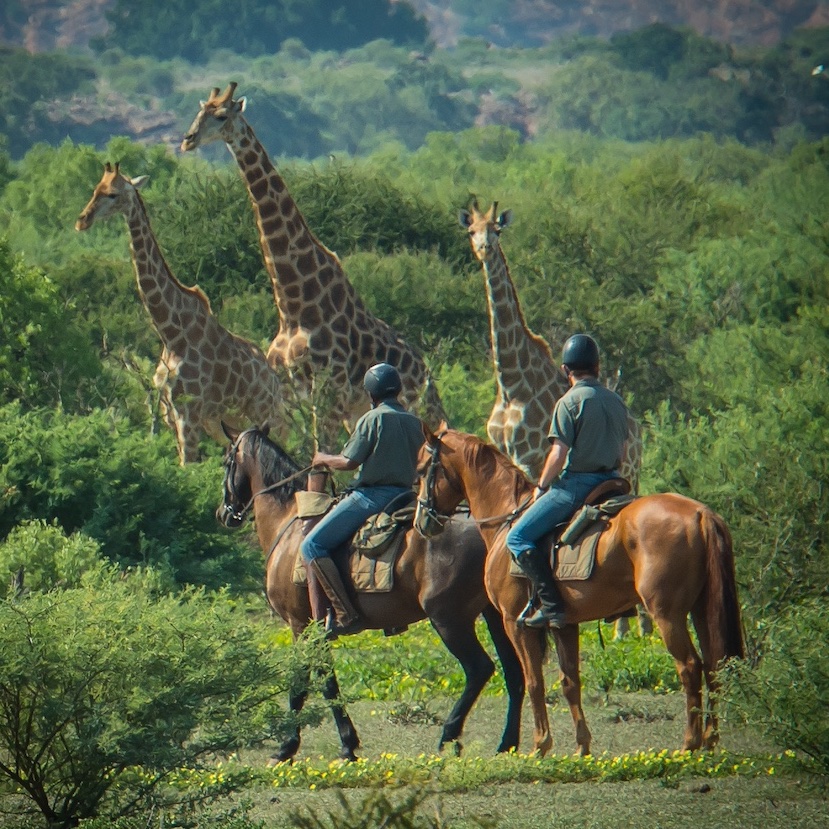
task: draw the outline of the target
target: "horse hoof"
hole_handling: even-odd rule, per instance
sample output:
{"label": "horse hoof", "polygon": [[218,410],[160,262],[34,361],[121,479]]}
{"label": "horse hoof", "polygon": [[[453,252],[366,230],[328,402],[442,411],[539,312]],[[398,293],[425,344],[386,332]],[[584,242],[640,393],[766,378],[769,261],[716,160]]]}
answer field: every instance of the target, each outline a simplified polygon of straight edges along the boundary
{"label": "horse hoof", "polygon": [[281,755],[273,755],[267,762],[267,767],[274,767],[285,763],[292,764],[294,759],[292,755],[283,756]]}

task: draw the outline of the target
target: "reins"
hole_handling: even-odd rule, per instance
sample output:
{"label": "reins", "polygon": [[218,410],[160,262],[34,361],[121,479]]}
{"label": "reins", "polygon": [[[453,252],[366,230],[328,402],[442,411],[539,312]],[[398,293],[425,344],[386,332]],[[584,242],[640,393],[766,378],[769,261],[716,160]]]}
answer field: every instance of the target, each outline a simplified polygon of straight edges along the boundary
{"label": "reins", "polygon": [[[435,478],[439,461],[439,448],[441,444],[441,438],[446,434],[446,430],[435,436],[437,442],[435,447],[429,446],[428,450],[431,456],[431,460],[426,475],[426,488],[428,501],[418,498],[418,503],[430,518],[442,526],[451,519],[453,514],[443,514],[438,512],[432,504]],[[479,526],[490,524],[505,524],[510,523],[532,504],[532,494],[528,496],[510,512],[480,519],[476,519],[470,515],[470,521]],[[445,467],[444,472],[448,482],[454,489],[460,489],[447,477]]]}

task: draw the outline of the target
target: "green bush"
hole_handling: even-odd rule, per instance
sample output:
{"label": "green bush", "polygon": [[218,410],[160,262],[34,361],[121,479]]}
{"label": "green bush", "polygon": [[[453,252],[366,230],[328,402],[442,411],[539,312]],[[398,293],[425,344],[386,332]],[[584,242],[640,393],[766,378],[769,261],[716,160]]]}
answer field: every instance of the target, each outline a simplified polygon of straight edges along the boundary
{"label": "green bush", "polygon": [[[314,712],[290,717],[277,702],[302,679],[304,661],[322,663],[310,639],[306,649],[279,650],[266,646],[267,624],[252,621],[221,594],[212,596],[196,591],[157,598],[139,575],[113,580],[114,573],[103,569],[87,575],[83,587],[0,601],[0,797],[7,815],[16,804],[19,814],[40,814],[48,827],[77,826],[77,820],[102,815],[114,818],[141,810],[168,809],[188,795],[165,785],[171,771],[194,768],[286,730],[298,722],[317,721]],[[203,800],[230,792],[243,781],[231,777],[200,793]]]}
{"label": "green bush", "polygon": [[829,654],[825,646],[829,638],[829,619],[826,612],[826,595],[824,590],[824,596],[784,610],[777,616],[762,623],[758,630],[757,657],[754,663],[732,661],[722,674],[725,714],[745,724],[755,727],[782,749],[795,751],[808,769],[829,778]]}

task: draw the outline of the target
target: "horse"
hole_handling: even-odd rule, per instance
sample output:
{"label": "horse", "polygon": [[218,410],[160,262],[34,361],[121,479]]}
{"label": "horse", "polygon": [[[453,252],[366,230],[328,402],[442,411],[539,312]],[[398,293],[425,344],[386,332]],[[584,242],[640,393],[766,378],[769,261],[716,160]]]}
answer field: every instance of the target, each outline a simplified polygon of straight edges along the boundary
{"label": "horse", "polygon": [[[393,588],[385,593],[363,593],[351,596],[367,629],[397,630],[427,618],[444,644],[461,665],[466,679],[463,691],[444,723],[438,747],[440,752],[450,743],[460,755],[462,732],[467,716],[496,667],[477,637],[476,618],[483,615],[504,674],[508,700],[506,721],[498,752],[507,752],[517,747],[524,690],[522,670],[499,613],[489,601],[483,583],[486,548],[477,527],[469,519],[452,521],[444,540],[428,541],[410,528],[393,569]],[[293,573],[302,536],[302,521],[298,519],[294,494],[306,488],[308,470],[302,470],[279,445],[269,439],[267,425],[239,431],[222,424],[230,443],[224,459],[223,500],[215,516],[226,528],[240,527],[249,513],[253,514],[258,539],[265,554],[265,592],[270,608],[285,621],[295,641],[313,621],[307,586],[294,584]],[[360,741],[352,721],[339,701],[339,686],[333,667],[323,681],[323,695],[331,705],[340,740],[342,760],[355,760]],[[270,763],[290,761],[301,747],[299,727],[282,742]],[[299,713],[307,698],[307,688],[289,692],[290,711]]]}
{"label": "horse", "polygon": [[[590,754],[591,736],[582,707],[579,665],[578,623],[616,616],[641,602],[651,615],[673,659],[685,693],[686,715],[683,749],[713,748],[719,738],[714,699],[717,686],[716,669],[723,659],[745,657],[731,534],[722,517],[700,502],[675,493],[639,496],[610,519],[597,547],[594,571],[587,580],[558,582],[566,605],[566,627],[553,633],[559,664],[562,690],[574,722],[579,755]],[[528,580],[512,575],[505,540],[509,523],[531,502],[533,485],[505,455],[475,436],[443,427],[436,435],[428,431],[419,459],[420,484],[415,524],[424,533],[435,534],[464,498],[479,525],[488,549],[484,580],[490,600],[502,613],[506,628],[521,661],[534,718],[534,750],[543,757],[553,745],[545,703],[543,667],[548,631],[527,629],[516,622],[528,599]],[[690,612],[703,658],[697,653],[690,636],[687,617]],[[707,684],[709,708],[703,709],[702,674]]]}

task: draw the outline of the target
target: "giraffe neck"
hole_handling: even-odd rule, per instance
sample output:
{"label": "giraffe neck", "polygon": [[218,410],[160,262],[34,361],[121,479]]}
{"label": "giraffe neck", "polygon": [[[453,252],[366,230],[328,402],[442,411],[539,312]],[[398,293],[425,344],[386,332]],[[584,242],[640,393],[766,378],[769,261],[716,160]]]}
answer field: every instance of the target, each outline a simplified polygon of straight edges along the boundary
{"label": "giraffe neck", "polygon": [[182,335],[182,331],[192,324],[202,321],[210,315],[209,303],[203,293],[197,288],[186,288],[172,274],[153,234],[143,201],[137,193],[126,216],[130,237],[130,247],[140,297],[152,320],[154,327],[165,344],[169,344]]}
{"label": "giraffe neck", "polygon": [[235,122],[239,127],[227,141],[229,149],[236,159],[249,192],[259,232],[265,265],[270,277],[282,327],[300,323],[303,309],[317,302],[321,288],[327,291],[337,282],[342,288],[336,292],[341,300],[351,299],[356,307],[362,304],[344,273],[338,258],[314,236],[290,193],[284,180],[275,168],[251,127],[241,118]]}
{"label": "giraffe neck", "polygon": [[548,384],[559,382],[561,386],[558,397],[567,389],[566,381],[557,369],[547,344],[538,336],[530,331],[525,321],[515,288],[503,253],[498,246],[482,263],[486,278],[493,356],[497,381],[502,392],[508,393],[527,383],[537,384],[540,375],[546,379]]}

